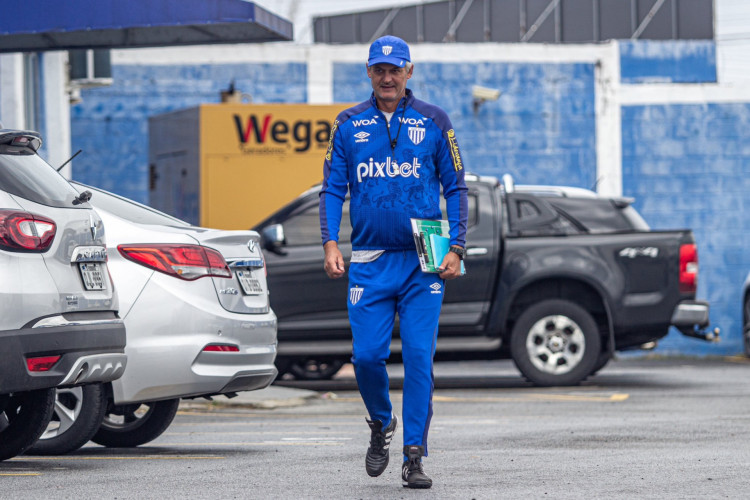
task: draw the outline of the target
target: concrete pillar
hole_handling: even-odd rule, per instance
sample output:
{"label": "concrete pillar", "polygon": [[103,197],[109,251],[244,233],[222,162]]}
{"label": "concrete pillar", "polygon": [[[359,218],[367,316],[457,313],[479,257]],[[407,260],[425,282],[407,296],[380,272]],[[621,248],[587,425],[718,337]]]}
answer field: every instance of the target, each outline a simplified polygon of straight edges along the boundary
{"label": "concrete pillar", "polygon": [[4,128],[19,129],[25,129],[24,96],[24,80],[23,57],[21,53],[0,54],[0,121]]}
{"label": "concrete pillar", "polygon": [[595,80],[595,98],[596,120],[597,192],[602,195],[611,196],[622,196],[622,132],[620,94],[621,90],[620,77],[620,61],[619,46],[617,41],[610,41],[603,49],[602,56],[596,61]]}
{"label": "concrete pillar", "polygon": [[[41,53],[41,83],[43,127],[42,133],[47,152],[47,160],[53,167],[57,167],[69,159],[71,155],[71,144],[70,105],[67,90],[67,52],[60,51]],[[72,161],[62,169],[61,173],[67,178],[71,178],[72,172]]]}

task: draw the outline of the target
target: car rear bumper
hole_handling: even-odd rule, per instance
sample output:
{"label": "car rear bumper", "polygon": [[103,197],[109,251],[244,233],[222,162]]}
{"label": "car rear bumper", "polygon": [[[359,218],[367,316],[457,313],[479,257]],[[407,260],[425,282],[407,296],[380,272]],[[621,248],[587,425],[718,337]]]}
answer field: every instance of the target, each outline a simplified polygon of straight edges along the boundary
{"label": "car rear bumper", "polygon": [[[80,313],[74,321],[60,315],[33,322],[21,329],[0,331],[0,355],[4,361],[0,365],[0,393],[5,393],[50,388],[59,386],[112,381],[123,374],[126,362],[124,351],[126,339],[124,323],[111,312],[106,319],[94,316],[88,320]],[[26,364],[27,357],[62,356],[48,371],[30,372]]]}
{"label": "car rear bumper", "polygon": [[[271,384],[277,373],[274,363],[277,351],[277,320],[273,311],[256,314],[244,314],[227,311],[218,303],[212,281],[200,280],[191,284],[186,294],[184,286],[172,289],[170,285],[174,277],[161,280],[152,279],[145,287],[125,318],[129,335],[126,350],[128,365],[123,376],[112,384],[115,404],[125,404],[259,389]],[[237,351],[205,351],[205,347],[212,344],[230,346]],[[204,284],[208,289],[200,292]]]}

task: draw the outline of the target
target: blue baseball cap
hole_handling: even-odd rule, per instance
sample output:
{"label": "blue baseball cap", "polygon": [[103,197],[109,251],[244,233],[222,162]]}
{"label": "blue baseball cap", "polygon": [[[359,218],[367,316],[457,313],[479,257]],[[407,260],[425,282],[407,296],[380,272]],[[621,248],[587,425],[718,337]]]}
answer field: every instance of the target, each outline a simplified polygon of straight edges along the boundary
{"label": "blue baseball cap", "polygon": [[404,67],[406,62],[411,62],[409,47],[406,42],[400,38],[388,35],[379,38],[372,43],[369,50],[369,55],[367,65],[369,67],[381,63],[388,63],[400,67]]}

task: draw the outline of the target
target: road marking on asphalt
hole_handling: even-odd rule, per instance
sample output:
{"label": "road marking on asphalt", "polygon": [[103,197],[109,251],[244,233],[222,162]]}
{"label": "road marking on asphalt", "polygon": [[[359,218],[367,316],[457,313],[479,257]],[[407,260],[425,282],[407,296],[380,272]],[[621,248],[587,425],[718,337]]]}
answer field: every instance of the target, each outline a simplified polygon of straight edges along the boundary
{"label": "road marking on asphalt", "polygon": [[97,460],[191,460],[214,459],[226,459],[222,456],[162,456],[157,456],[148,455],[144,456],[59,456],[37,457],[26,456],[13,458],[9,461],[44,461],[61,460],[74,461]]}
{"label": "road marking on asphalt", "polygon": [[[273,421],[274,428],[279,427],[288,427],[297,428],[301,426],[316,426],[323,429],[330,428],[338,428],[342,426],[355,426],[359,427],[363,424],[358,421],[352,421],[352,418],[360,418],[359,415],[355,416],[349,415],[347,421],[343,421],[332,424],[329,419],[319,419],[311,424],[306,422],[281,422]],[[262,421],[238,421],[223,421],[219,422],[215,421],[208,424],[204,421],[196,422],[174,422],[169,428],[180,426],[185,427],[197,427],[195,426],[205,427],[209,425],[213,427],[265,427],[269,425],[268,420]],[[241,417],[237,415],[227,415],[226,419]],[[364,420],[364,416],[360,419]]]}
{"label": "road marking on asphalt", "polygon": [[162,443],[163,446],[168,447],[219,446],[229,446],[233,447],[244,446],[242,447],[251,446],[340,446],[344,443],[340,441],[335,442],[331,441],[319,440],[321,441],[273,441],[251,442],[215,442],[197,443],[193,442],[189,443]]}
{"label": "road marking on asphalt", "polygon": [[[479,403],[484,402],[518,402],[541,401],[547,402],[551,401],[568,402],[621,402],[629,399],[629,394],[623,393],[615,393],[601,396],[591,395],[567,394],[535,394],[523,394],[511,396],[475,397],[433,396],[433,402],[451,402],[470,403],[475,402]],[[350,398],[339,398],[334,401],[348,402],[357,401],[362,398],[352,397]],[[400,396],[394,395],[393,400],[399,400]]]}
{"label": "road marking on asphalt", "polygon": [[437,402],[504,402],[508,401],[517,402],[540,401],[549,402],[549,401],[564,402],[621,402],[629,399],[629,394],[615,393],[615,394],[600,396],[592,396],[565,394],[528,394],[519,396],[501,397],[472,397],[466,398],[462,397],[434,396],[433,400]]}
{"label": "road marking on asphalt", "polygon": [[352,439],[347,437],[340,437],[316,438],[301,438],[295,437],[293,438],[280,438],[284,441],[308,442],[312,441],[317,442],[340,441],[348,441]]}
{"label": "road marking on asphalt", "polygon": [[[198,416],[202,418],[211,417],[221,417],[219,418],[232,417],[255,418],[267,419],[270,413],[244,413],[235,411],[229,412],[213,409],[208,411],[182,410],[177,411],[177,415],[184,416]],[[280,414],[274,416],[274,420],[299,420],[301,419],[308,420],[311,415],[301,414]],[[347,415],[335,414],[316,414],[315,418],[324,418],[327,420],[338,419],[345,420],[351,417]],[[361,398],[359,396],[351,399],[361,401]],[[204,421],[199,425],[205,425]]]}
{"label": "road marking on asphalt", "polygon": [[[298,435],[302,434],[315,435],[321,435],[329,434],[331,430],[311,431],[280,431],[228,431],[224,432],[208,431],[197,431],[175,432],[168,431],[163,434],[165,436],[192,435],[210,434],[211,435],[230,435],[234,436],[241,435],[272,435],[285,434]],[[322,439],[320,438],[304,438],[307,439]],[[353,434],[357,433],[353,431],[348,431]],[[357,427],[363,427],[360,423]]]}
{"label": "road marking on asphalt", "polygon": [[0,476],[37,476],[41,475],[41,473],[0,473]]}

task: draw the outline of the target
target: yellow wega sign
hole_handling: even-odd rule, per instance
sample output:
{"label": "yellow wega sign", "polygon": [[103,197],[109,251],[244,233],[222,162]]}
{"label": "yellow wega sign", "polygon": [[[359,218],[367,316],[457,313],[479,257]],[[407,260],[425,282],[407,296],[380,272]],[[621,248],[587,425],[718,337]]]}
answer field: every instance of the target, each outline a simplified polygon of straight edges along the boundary
{"label": "yellow wega sign", "polygon": [[330,105],[284,104],[265,105],[243,104],[213,104],[200,106],[201,173],[200,216],[202,226],[229,229],[248,229],[313,185],[322,180],[324,162],[334,121],[339,112],[348,107],[348,104]]}

